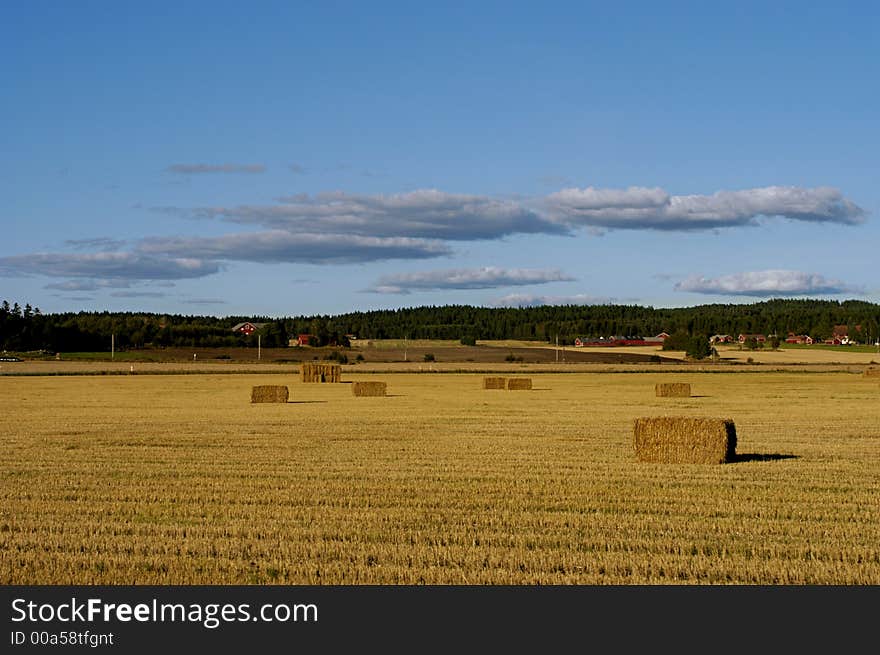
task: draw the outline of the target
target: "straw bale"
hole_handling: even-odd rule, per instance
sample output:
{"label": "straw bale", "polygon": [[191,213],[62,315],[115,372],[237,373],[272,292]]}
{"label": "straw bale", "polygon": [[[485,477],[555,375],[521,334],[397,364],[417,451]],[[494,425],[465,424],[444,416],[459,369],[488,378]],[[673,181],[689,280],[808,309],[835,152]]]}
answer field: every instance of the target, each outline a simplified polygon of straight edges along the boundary
{"label": "straw bale", "polygon": [[655,385],[655,393],[657,397],[691,397],[691,386],[687,383],[659,383]]}
{"label": "straw bale", "polygon": [[532,389],[532,382],[531,378],[509,378],[507,381],[507,390],[528,390]]}
{"label": "straw bale", "polygon": [[880,377],[880,367],[869,366],[864,372],[864,377]]}
{"label": "straw bale", "polygon": [[735,458],[736,438],[735,423],[730,419],[663,416],[637,418],[634,422],[634,440],[635,452],[638,460],[644,462],[712,464],[730,462]]}
{"label": "straw bale", "polygon": [[287,403],[289,398],[289,391],[287,386],[279,385],[261,385],[252,387],[251,398],[251,403]]}
{"label": "straw bale", "polygon": [[373,397],[380,396],[386,396],[387,385],[386,382],[374,381],[357,381],[352,383],[352,391],[354,396],[365,397],[369,396]]}
{"label": "straw bale", "polygon": [[337,383],[341,382],[341,365],[337,364],[332,364],[312,362],[306,362],[301,365],[301,378],[302,382],[329,383]]}
{"label": "straw bale", "polygon": [[506,389],[507,382],[507,378],[503,377],[483,377],[483,389]]}

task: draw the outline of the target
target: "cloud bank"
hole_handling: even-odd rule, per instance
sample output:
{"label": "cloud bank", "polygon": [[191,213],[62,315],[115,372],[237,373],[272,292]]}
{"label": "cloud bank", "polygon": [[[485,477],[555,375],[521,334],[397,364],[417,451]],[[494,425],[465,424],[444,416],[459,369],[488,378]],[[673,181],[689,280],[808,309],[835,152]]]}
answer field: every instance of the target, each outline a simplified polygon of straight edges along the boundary
{"label": "cloud bank", "polygon": [[854,225],[864,221],[865,212],[835,189],[830,187],[807,188],[771,186],[737,191],[720,191],[711,195],[693,195],[673,196],[658,188],[631,187],[625,190],[599,189],[589,187],[584,189],[568,188],[550,195],[545,199],[546,212],[556,221],[569,226],[585,226],[609,229],[687,231],[758,225],[758,217],[779,217],[810,222],[822,222]]}
{"label": "cloud bank", "polygon": [[92,278],[106,280],[170,280],[202,277],[218,272],[221,268],[219,263],[186,256],[173,257],[155,256],[140,252],[100,252],[79,254],[35,254],[0,257],[0,274],[32,274],[68,278]]}
{"label": "cloud bank", "polygon": [[456,194],[430,189],[387,195],[350,194],[341,191],[280,197],[275,205],[206,206],[193,208],[158,207],[153,210],[186,215],[195,218],[218,218],[225,221],[293,232],[340,233],[380,237],[403,237],[466,241],[498,239],[517,234],[572,234],[581,227],[595,234],[605,230],[631,230],[692,231],[759,226],[761,219],[778,217],[806,222],[854,225],[864,222],[866,212],[833,187],[771,186],[733,191],[719,191],[711,195],[671,195],[661,188],[631,187],[626,189],[584,188],[567,188],[540,198],[519,201],[476,195]]}
{"label": "cloud bank", "polygon": [[828,279],[818,274],[787,270],[767,270],[763,271],[744,272],[713,278],[698,276],[691,276],[675,285],[674,290],[693,293],[720,295],[736,295],[766,297],[792,295],[863,293],[862,289],[835,279]]}
{"label": "cloud bank", "polygon": [[234,207],[202,207],[191,210],[192,217],[201,218],[218,218],[238,224],[250,224],[297,233],[316,232],[378,237],[404,237],[461,241],[495,239],[515,234],[564,234],[568,232],[567,226],[551,221],[519,203],[483,196],[445,193],[434,189],[423,189],[406,193],[387,195],[350,194],[342,192],[323,193],[312,196],[305,194],[282,197],[277,205],[246,205]]}
{"label": "cloud bank", "polygon": [[367,291],[388,294],[407,294],[413,291],[479,289],[542,284],[559,281],[570,281],[574,279],[557,270],[537,269],[506,269],[495,267],[484,267],[476,269],[452,269],[388,275],[378,279]]}
{"label": "cloud bank", "polygon": [[450,254],[451,250],[440,241],[400,237],[392,238],[383,238],[341,234],[290,233],[282,229],[258,232],[226,235],[217,237],[159,237],[144,239],[139,246],[140,251],[165,258],[184,257],[212,260],[246,261],[260,263],[289,263],[334,264],[358,263],[392,259],[424,259]]}
{"label": "cloud bank", "polygon": [[[153,207],[166,215],[219,220],[245,226],[260,226],[255,230],[218,236],[156,236],[129,243],[107,237],[67,240],[64,245],[78,252],[28,254],[0,257],[0,276],[39,275],[69,280],[51,287],[69,291],[99,289],[101,283],[172,280],[202,277],[219,272],[228,262],[283,263],[325,265],[356,264],[387,260],[419,260],[452,255],[452,243],[503,240],[514,235],[576,235],[578,231],[631,230],[691,231],[756,226],[772,218],[855,226],[864,221],[866,212],[831,186],[810,188],[773,186],[703,195],[671,195],[661,188],[631,187],[626,189],[568,188],[540,198],[511,200],[482,195],[448,193],[431,188],[384,196],[338,192],[284,196],[274,204],[225,207]],[[378,280],[370,290],[381,293],[405,293],[417,289],[473,289],[545,283],[569,278],[543,279],[541,270],[464,269],[392,276]],[[837,281],[818,278],[808,282],[778,274],[762,284],[735,276],[714,279],[690,278],[676,287],[683,292],[761,295],[783,293],[842,293],[852,288]],[[180,174],[209,173],[260,173],[266,169],[262,164],[175,164],[167,170]],[[538,296],[515,301],[541,302]]]}

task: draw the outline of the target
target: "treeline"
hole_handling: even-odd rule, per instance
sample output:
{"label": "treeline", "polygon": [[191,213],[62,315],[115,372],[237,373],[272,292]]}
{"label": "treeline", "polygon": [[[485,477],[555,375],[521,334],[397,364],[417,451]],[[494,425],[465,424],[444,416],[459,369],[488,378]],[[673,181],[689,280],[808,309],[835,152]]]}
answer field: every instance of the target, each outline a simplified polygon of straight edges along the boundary
{"label": "treeline", "polygon": [[45,314],[27,304],[22,309],[17,302],[11,306],[7,300],[0,303],[0,349],[11,351],[49,350],[53,352],[110,351],[112,339],[116,348],[121,350],[154,347],[236,347],[257,346],[257,335],[248,336],[231,332],[231,328],[238,323],[246,321],[268,323],[260,332],[261,346],[266,347],[287,346],[288,338],[285,323],[266,317],[226,317],[167,315],[125,312],[88,312]]}
{"label": "treeline", "polygon": [[46,350],[57,352],[109,350],[112,334],[117,348],[176,347],[221,347],[256,346],[257,334],[250,336],[233,333],[231,327],[243,321],[266,324],[259,332],[262,347],[282,347],[299,334],[311,334],[313,345],[347,344],[347,334],[362,339],[509,339],[540,340],[570,345],[576,337],[653,336],[661,332],[698,335],[754,333],[786,335],[791,332],[823,340],[830,337],[835,326],[847,325],[852,339],[872,343],[880,334],[880,305],[861,301],[772,300],[753,304],[716,304],[682,308],[658,308],[634,305],[548,306],[520,308],[489,308],[464,305],[431,306],[329,315],[272,318],[263,316],[234,316],[226,317],[97,312],[42,314],[38,308],[3,302],[0,306],[0,348],[13,351]]}
{"label": "treeline", "polygon": [[437,306],[349,313],[333,316],[299,317],[286,321],[293,332],[354,334],[359,338],[459,339],[463,338],[540,340],[570,344],[578,337],[639,336],[654,336],[660,333],[698,335],[757,333],[787,335],[790,331],[823,340],[830,337],[836,325],[848,325],[850,336],[863,341],[876,339],[880,332],[880,305],[861,301],[772,300],[753,304],[716,304],[682,308],[657,308],[634,305],[546,306],[522,308],[488,308],[463,305]]}

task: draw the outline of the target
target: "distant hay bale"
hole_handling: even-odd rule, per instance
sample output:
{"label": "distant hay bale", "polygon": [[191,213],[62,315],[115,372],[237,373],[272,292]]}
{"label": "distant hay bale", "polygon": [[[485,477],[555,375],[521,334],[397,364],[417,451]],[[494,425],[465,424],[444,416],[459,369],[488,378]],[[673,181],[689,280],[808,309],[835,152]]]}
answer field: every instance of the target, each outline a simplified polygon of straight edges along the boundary
{"label": "distant hay bale", "polygon": [[864,372],[864,377],[880,378],[880,367],[871,366],[867,368]]}
{"label": "distant hay bale", "polygon": [[306,362],[301,365],[301,378],[302,382],[313,383],[337,383],[341,382],[341,365],[337,364],[333,364],[310,362]]}
{"label": "distant hay bale", "polygon": [[386,392],[387,386],[386,382],[374,381],[358,381],[352,383],[352,391],[354,396],[363,397],[373,397],[386,396]]}
{"label": "distant hay bale", "polygon": [[483,389],[506,389],[507,383],[507,378],[503,377],[483,377]]}
{"label": "distant hay bale", "polygon": [[655,393],[657,397],[691,397],[691,386],[687,383],[659,383],[655,385]]}
{"label": "distant hay bale", "polygon": [[287,403],[289,398],[289,391],[287,386],[279,385],[261,385],[252,387],[251,398],[251,403]]}
{"label": "distant hay bale", "polygon": [[509,378],[507,381],[507,390],[532,390],[532,382],[531,378]]}
{"label": "distant hay bale", "polygon": [[637,458],[640,462],[694,464],[718,464],[733,461],[735,457],[736,441],[735,423],[731,420],[718,418],[670,417],[646,417],[634,419],[634,445]]}

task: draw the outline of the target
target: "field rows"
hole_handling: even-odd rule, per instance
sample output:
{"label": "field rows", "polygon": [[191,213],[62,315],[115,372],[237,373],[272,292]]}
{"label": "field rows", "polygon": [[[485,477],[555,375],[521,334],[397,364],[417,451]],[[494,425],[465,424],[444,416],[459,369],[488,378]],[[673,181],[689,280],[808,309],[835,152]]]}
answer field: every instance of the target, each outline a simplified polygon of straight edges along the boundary
{"label": "field rows", "polygon": [[[880,584],[880,433],[878,384],[852,374],[767,374],[753,375],[552,374],[537,376],[531,392],[483,391],[477,375],[386,375],[390,398],[353,398],[349,385],[306,385],[274,375],[210,375],[71,378],[0,378],[0,392],[6,420],[0,448],[0,579],[4,584],[446,583],[530,584],[733,583]],[[634,462],[631,428],[635,416],[669,414],[730,417],[736,421],[741,462],[720,466],[653,465]],[[289,384],[292,402],[282,405],[250,405],[252,384]],[[691,381],[694,398],[655,398],[652,385],[659,381]]]}

